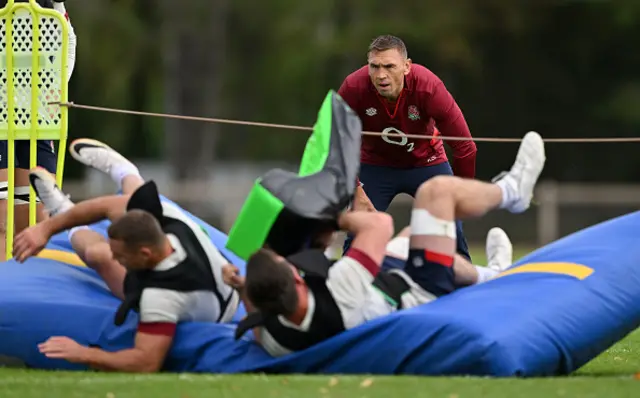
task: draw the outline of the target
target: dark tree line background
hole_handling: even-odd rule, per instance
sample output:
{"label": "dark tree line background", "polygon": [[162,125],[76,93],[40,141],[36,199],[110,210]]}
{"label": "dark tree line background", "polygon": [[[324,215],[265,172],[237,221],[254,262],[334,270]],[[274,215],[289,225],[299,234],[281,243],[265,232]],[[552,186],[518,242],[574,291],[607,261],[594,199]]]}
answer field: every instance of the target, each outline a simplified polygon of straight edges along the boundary
{"label": "dark tree line background", "polygon": [[[311,126],[327,89],[337,89],[345,75],[365,62],[367,44],[376,35],[390,33],[404,38],[414,62],[424,64],[440,76],[457,99],[475,136],[520,137],[528,130],[536,130],[546,137],[634,137],[640,131],[640,48],[640,1],[471,0],[427,1],[329,0],[304,2],[296,0],[191,0],[180,2],[163,0],[71,1],[66,2],[78,36],[78,59],[69,97],[74,102],[131,109]],[[89,136],[104,140],[133,158],[150,157],[170,162],[177,178],[198,178],[203,166],[215,160],[298,160],[308,134],[301,132],[156,119],[79,110],[71,110],[70,137]],[[546,177],[564,181],[637,181],[640,177],[640,144],[549,144]],[[478,177],[488,179],[512,162],[516,144],[478,143]],[[77,177],[82,170],[70,160],[66,174]],[[134,144],[141,137],[146,145]]]}

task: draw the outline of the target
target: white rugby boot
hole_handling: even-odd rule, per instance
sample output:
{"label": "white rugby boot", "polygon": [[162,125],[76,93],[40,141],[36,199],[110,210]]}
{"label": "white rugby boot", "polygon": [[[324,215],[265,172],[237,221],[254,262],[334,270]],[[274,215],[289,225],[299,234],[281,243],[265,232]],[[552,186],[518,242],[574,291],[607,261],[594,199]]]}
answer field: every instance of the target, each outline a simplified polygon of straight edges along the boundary
{"label": "white rugby boot", "polygon": [[493,182],[500,186],[503,192],[503,199],[500,207],[507,210],[512,213],[521,213],[528,209],[532,199],[535,186],[544,166],[546,159],[544,143],[541,136],[536,132],[528,132],[524,137],[521,143],[514,163],[510,171],[501,173],[493,179]]}
{"label": "white rugby boot", "polygon": [[74,206],[74,203],[70,200],[68,196],[64,194],[58,186],[53,176],[48,171],[43,168],[37,167],[29,171],[29,179],[31,185],[50,216],[54,216],[69,209]]}
{"label": "white rugby boot", "polygon": [[488,232],[486,240],[486,247],[487,267],[499,273],[502,272],[510,266],[513,262],[513,249],[512,244],[508,236],[504,230],[495,226]]}
{"label": "white rugby boot", "polygon": [[122,167],[137,171],[137,167],[131,162],[119,153],[107,145],[99,141],[85,138],[73,140],[69,147],[69,151],[73,158],[82,163],[105,173],[111,175],[115,166],[122,168]]}

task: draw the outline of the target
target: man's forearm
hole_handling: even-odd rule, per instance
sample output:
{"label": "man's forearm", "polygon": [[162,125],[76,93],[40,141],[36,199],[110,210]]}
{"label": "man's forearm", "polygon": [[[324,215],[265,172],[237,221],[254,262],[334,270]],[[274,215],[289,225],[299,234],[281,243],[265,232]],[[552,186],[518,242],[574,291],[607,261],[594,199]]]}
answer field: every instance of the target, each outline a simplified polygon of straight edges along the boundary
{"label": "man's forearm", "polygon": [[460,108],[442,83],[440,83],[429,98],[426,105],[427,109],[434,110],[433,118],[435,119],[438,131],[444,137],[449,137],[466,138],[466,140],[448,140],[447,143],[453,150],[453,167],[455,175],[467,178],[474,178],[475,174],[475,155],[477,151],[476,145],[472,137],[469,127]]}
{"label": "man's forearm", "polygon": [[454,156],[452,163],[452,167],[454,174],[459,177],[472,179],[475,178],[476,157],[476,153],[472,152],[465,156],[459,157]]}
{"label": "man's forearm", "polygon": [[468,138],[464,141],[458,140],[453,140],[447,141],[448,145],[453,149],[453,159],[452,166],[455,175],[467,178],[475,178],[475,164],[477,149],[475,142],[473,141],[468,127],[463,117],[459,116],[453,123],[447,124],[443,124],[440,128],[440,133],[444,136]]}
{"label": "man's forearm", "polygon": [[338,227],[342,230],[353,234],[357,234],[365,230],[368,230],[376,227],[376,223],[378,219],[376,213],[367,211],[355,210],[354,211],[342,213],[338,221]]}
{"label": "man's forearm", "polygon": [[49,233],[51,235],[67,230],[74,227],[92,224],[108,218],[120,206],[124,212],[126,204],[126,198],[114,195],[112,196],[101,197],[84,201],[77,204],[66,211],[48,219],[42,223]]}
{"label": "man's forearm", "polygon": [[159,365],[149,362],[148,356],[141,350],[135,348],[114,352],[109,352],[96,348],[88,348],[86,357],[84,363],[95,369],[105,371],[136,372],[155,372],[159,370]]}

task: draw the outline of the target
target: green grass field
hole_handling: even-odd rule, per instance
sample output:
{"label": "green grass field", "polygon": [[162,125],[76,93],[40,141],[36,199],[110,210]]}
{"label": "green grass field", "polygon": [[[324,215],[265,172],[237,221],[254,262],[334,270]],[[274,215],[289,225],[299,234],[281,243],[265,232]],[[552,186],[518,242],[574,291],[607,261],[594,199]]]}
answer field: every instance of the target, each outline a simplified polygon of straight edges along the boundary
{"label": "green grass field", "polygon": [[[640,397],[640,377],[636,376],[640,369],[640,330],[637,330],[571,376],[559,378],[533,379],[501,379],[458,377],[411,377],[397,376],[391,377],[363,376],[293,376],[239,375],[230,376],[178,374],[134,375],[87,372],[50,372],[7,369],[0,369],[0,397],[33,398],[152,398],[156,397],[187,398],[262,397],[266,398],[337,397],[353,398],[360,397],[378,397],[382,398],[403,397],[457,398],[472,397],[512,398],[517,397]],[[481,264],[483,256],[482,251],[474,250],[474,258]],[[520,251],[515,257],[519,257],[527,251]]]}

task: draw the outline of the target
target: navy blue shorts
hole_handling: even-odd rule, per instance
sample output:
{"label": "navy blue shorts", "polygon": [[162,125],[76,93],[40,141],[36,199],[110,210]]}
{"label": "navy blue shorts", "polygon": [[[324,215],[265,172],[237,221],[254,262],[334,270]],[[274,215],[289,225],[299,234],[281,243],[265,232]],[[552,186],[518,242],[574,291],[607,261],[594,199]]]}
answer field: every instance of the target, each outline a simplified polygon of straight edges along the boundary
{"label": "navy blue shorts", "polygon": [[[37,143],[37,165],[44,168],[51,173],[55,175],[57,168],[57,156],[55,150],[54,142],[49,140],[39,140]],[[30,146],[28,140],[19,140],[15,142],[15,168],[30,170]],[[0,169],[8,169],[8,141],[0,141]]]}
{"label": "navy blue shorts", "polygon": [[407,260],[402,259],[391,256],[386,256],[381,267],[381,271],[388,271],[394,269],[399,269],[404,271],[415,282],[424,289],[438,297],[451,293],[459,287],[455,283],[455,276],[452,264],[454,262],[440,261],[436,261],[432,258],[428,259],[425,250],[410,249],[409,256]]}
{"label": "navy blue shorts", "polygon": [[434,253],[430,253],[424,250],[414,249],[410,249],[408,259],[405,265],[404,272],[408,275],[419,285],[424,289],[438,297],[448,294],[456,290],[455,277],[453,266],[453,257]]}
{"label": "navy blue shorts", "polygon": [[386,271],[394,269],[399,269],[403,270],[404,269],[406,264],[406,260],[398,258],[393,256],[389,256],[387,255],[384,259],[382,264],[381,267],[381,271]]}

